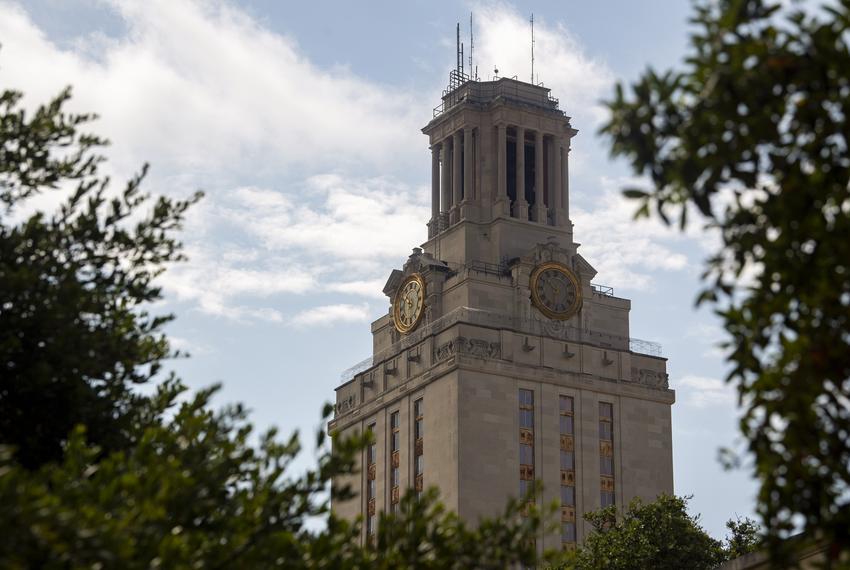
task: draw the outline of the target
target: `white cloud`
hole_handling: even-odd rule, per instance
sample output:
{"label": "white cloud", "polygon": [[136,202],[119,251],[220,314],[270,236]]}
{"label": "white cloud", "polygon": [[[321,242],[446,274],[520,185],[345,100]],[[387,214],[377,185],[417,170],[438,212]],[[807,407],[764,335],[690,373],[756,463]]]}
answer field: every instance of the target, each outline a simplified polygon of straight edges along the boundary
{"label": "white cloud", "polygon": [[370,314],[368,304],[357,305],[345,304],[336,304],[316,307],[302,311],[293,317],[291,323],[297,326],[327,326],[342,322],[365,322],[369,320]]}
{"label": "white cloud", "polygon": [[44,101],[66,85],[74,85],[74,108],[97,111],[102,118],[96,128],[121,144],[109,152],[124,168],[136,168],[141,160],[150,160],[163,169],[237,171],[246,163],[277,169],[287,165],[316,166],[332,161],[338,167],[365,163],[377,168],[413,161],[424,144],[418,126],[427,104],[414,94],[366,82],[345,69],[320,69],[303,56],[293,38],[274,33],[238,9],[222,1],[203,2],[154,0],[142,3],[116,0],[108,6],[122,17],[128,33],[119,39],[105,39],[100,33],[78,39],[73,49],[60,49],[35,27],[23,10],[12,4],[0,3],[0,37],[4,38],[0,61],[4,83],[23,89],[31,101]]}
{"label": "white cloud", "polygon": [[720,379],[704,377],[695,375],[687,375],[676,382],[674,387],[682,401],[683,405],[699,408],[703,408],[716,406],[730,408],[736,405],[737,399],[735,389]]}
{"label": "white cloud", "polygon": [[683,252],[675,250],[672,245],[685,241],[689,236],[654,219],[637,221],[633,220],[636,207],[635,202],[624,197],[621,192],[622,187],[634,185],[634,180],[625,178],[613,179],[602,176],[599,181],[600,191],[594,195],[591,208],[572,205],[570,215],[575,225],[575,240],[582,244],[579,251],[599,271],[599,279],[606,284],[630,290],[645,290],[653,284],[655,275],[659,272],[681,271],[691,267],[688,258]]}
{"label": "white cloud", "polygon": [[[535,82],[542,81],[560,100],[560,107],[570,115],[581,116],[586,126],[595,128],[603,116],[603,110],[599,103],[600,97],[610,92],[614,82],[614,75],[605,63],[589,57],[572,33],[561,23],[552,24],[544,18],[536,18],[535,23]],[[516,9],[501,2],[485,1],[478,3],[475,9],[476,59],[479,63],[479,75],[486,80],[491,76],[494,66],[498,68],[500,77],[516,76],[523,81],[529,81],[531,71],[530,48],[530,25],[527,15],[521,15]]]}

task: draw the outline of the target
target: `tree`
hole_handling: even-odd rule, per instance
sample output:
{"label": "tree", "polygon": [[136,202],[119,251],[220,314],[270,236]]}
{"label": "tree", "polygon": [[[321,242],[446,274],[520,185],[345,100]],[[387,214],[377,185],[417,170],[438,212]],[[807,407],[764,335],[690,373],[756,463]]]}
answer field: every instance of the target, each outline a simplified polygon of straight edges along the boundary
{"label": "tree", "polygon": [[[7,90],[0,93],[0,353],[2,380],[0,384],[0,443],[14,446],[17,459],[30,469],[61,458],[62,443],[76,424],[86,425],[85,437],[106,452],[129,446],[142,396],[134,389],[158,375],[163,359],[174,355],[161,331],[171,315],[151,315],[142,306],[162,297],[153,281],[166,264],[182,259],[180,244],[174,236],[188,206],[201,195],[182,201],[160,197],[153,202],[139,189],[147,167],[120,192],[110,193],[109,180],[97,171],[104,158],[96,152],[107,141],[77,130],[94,116],[65,113],[63,107],[71,95],[69,89],[30,116],[20,107],[21,93]],[[28,201],[46,192],[71,192],[53,214],[32,211]]]}
{"label": "tree", "polygon": [[653,502],[644,504],[638,499],[634,500],[623,515],[618,518],[617,507],[611,506],[585,515],[585,519],[591,523],[593,530],[578,553],[576,567],[582,570],[635,570],[649,568],[660,570],[678,570],[684,568],[696,570],[713,568],[726,559],[721,543],[707,534],[700,526],[697,519],[687,513],[687,498],[663,495]]}
{"label": "tree", "polygon": [[731,371],[727,380],[736,384],[743,412],[740,423],[760,486],[757,505],[773,554],[778,554],[782,539],[796,528],[827,542],[833,561],[850,548],[850,428],[850,154],[847,137],[850,132],[850,1],[840,0],[807,12],[792,3],[779,4],[765,0],[724,0],[697,3],[690,54],[681,70],[644,72],[627,95],[620,84],[609,103],[610,120],[601,131],[611,140],[612,155],[628,158],[635,172],[648,177],[648,188],[630,188],[624,193],[639,202],[638,216],[656,215],[666,223],[676,214],[683,228],[692,209],[720,233],[721,247],[707,262],[700,302],[710,303],[723,320],[728,336],[727,348]]}
{"label": "tree", "polygon": [[746,517],[727,521],[726,526],[730,533],[726,538],[724,548],[726,559],[730,560],[758,550],[762,540],[761,536],[761,529],[757,523],[752,519]]}
{"label": "tree", "polygon": [[[471,528],[441,506],[433,490],[420,500],[411,494],[402,499],[400,514],[382,517],[376,544],[360,545],[361,525],[336,518],[330,511],[329,498],[350,499],[351,489],[329,486],[332,479],[355,472],[355,455],[366,444],[366,435],[335,441],[334,453],[323,452],[316,467],[297,477],[287,470],[300,448],[297,434],[282,441],[273,429],[259,437],[255,445],[245,409],[237,405],[214,411],[209,404],[216,387],[181,397],[186,389],[172,374],[157,383],[154,395],[143,397],[134,389],[140,384],[157,381],[163,360],[173,354],[161,328],[172,316],[151,316],[144,307],[162,296],[152,280],[170,263],[183,258],[175,234],[191,202],[159,198],[152,202],[140,189],[144,169],[117,197],[109,198],[108,180],[97,173],[103,158],[94,152],[104,141],[76,130],[93,116],[65,114],[68,90],[29,118],[18,106],[21,94],[5,90],[0,97],[0,201],[4,207],[0,230],[0,356],[4,365],[0,393],[0,568],[341,568],[500,568],[558,561],[557,552],[538,560],[533,540],[542,527],[541,511],[511,502],[503,515]],[[27,200],[43,192],[65,189],[71,194],[53,214],[25,211]],[[319,516],[328,523],[321,530],[310,530],[310,520]],[[326,435],[320,432],[317,443],[321,449]]]}
{"label": "tree", "polygon": [[[164,382],[144,405],[149,421],[134,445],[105,456],[87,441],[81,426],[68,439],[62,463],[49,462],[33,472],[23,468],[7,454],[0,459],[0,568],[106,568],[337,568],[341,569],[392,568],[501,568],[538,563],[532,540],[541,527],[541,513],[533,508],[524,518],[517,503],[509,505],[503,517],[483,521],[473,529],[440,505],[433,490],[419,501],[413,492],[403,498],[399,515],[382,515],[376,545],[360,546],[361,525],[339,520],[329,510],[327,494],[331,478],[354,470],[354,457],[366,440],[362,437],[336,441],[334,454],[324,453],[315,468],[294,479],[286,471],[300,448],[296,435],[281,442],[273,430],[261,436],[257,447],[250,445],[252,430],[244,409],[236,405],[214,413],[208,403],[215,389],[203,390],[171,412],[183,387],[177,382]],[[307,522],[314,517],[326,518],[326,528],[312,532]],[[348,497],[351,490],[334,488],[334,498]],[[558,554],[549,552],[544,560],[554,563]]]}

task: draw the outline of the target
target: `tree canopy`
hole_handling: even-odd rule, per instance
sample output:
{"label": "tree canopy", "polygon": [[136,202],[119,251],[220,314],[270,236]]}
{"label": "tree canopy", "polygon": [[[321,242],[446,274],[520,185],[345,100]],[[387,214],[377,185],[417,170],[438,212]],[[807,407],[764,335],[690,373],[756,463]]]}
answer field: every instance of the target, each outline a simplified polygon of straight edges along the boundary
{"label": "tree canopy", "polygon": [[850,0],[839,0],[815,9],[806,5],[758,0],[721,0],[696,3],[689,55],[681,68],[662,72],[649,69],[627,91],[620,84],[608,104],[611,119],[602,129],[615,155],[627,158],[636,173],[646,176],[647,187],[626,189],[624,193],[638,202],[638,215],[654,215],[669,223],[675,215],[684,228],[691,210],[719,232],[722,245],[706,263],[705,289],[698,300],[712,304],[728,332],[729,381],[737,386],[743,413],[740,423],[760,486],[757,507],[776,554],[783,538],[798,529],[827,541],[834,558],[850,549],[850,428],[850,155],[847,136],[850,131]]}
{"label": "tree canopy", "polygon": [[657,570],[703,569],[707,570],[732,557],[751,551],[757,542],[757,527],[750,521],[726,524],[733,533],[728,539],[729,547],[709,536],[699,524],[698,519],[687,512],[687,498],[663,495],[651,503],[643,503],[639,500],[633,501],[621,515],[615,505],[584,515],[594,528],[577,554],[576,568],[583,570],[636,570],[650,568]]}
{"label": "tree canopy", "polygon": [[[30,115],[20,105],[21,93],[7,90],[0,93],[0,306],[0,358],[3,380],[0,384],[0,442],[14,446],[15,457],[30,469],[61,458],[63,443],[76,424],[86,425],[86,438],[106,451],[121,449],[131,441],[141,395],[134,388],[158,375],[163,359],[173,355],[162,329],[172,316],[149,314],[145,306],[161,298],[161,290],[152,282],[166,264],[183,258],[176,235],[187,207],[198,195],[183,201],[160,197],[153,201],[140,187],[146,168],[119,192],[111,192],[108,179],[97,171],[104,158],[96,151],[107,141],[77,130],[94,116],[64,113],[63,106],[71,95],[68,90]],[[50,192],[60,205],[51,213],[32,210],[31,199]]]}

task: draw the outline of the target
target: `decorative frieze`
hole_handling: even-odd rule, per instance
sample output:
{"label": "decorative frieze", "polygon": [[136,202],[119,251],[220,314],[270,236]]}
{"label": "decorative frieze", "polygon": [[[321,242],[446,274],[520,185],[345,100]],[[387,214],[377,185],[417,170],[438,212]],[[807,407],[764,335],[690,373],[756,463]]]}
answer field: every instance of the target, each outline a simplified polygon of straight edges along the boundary
{"label": "decorative frieze", "polygon": [[491,342],[481,339],[472,339],[460,336],[434,348],[434,361],[437,362],[448,359],[456,354],[466,354],[481,358],[499,359],[501,355],[501,345],[497,342]]}
{"label": "decorative frieze", "polygon": [[669,375],[665,373],[660,372],[650,369],[631,367],[631,381],[656,389],[669,389]]}

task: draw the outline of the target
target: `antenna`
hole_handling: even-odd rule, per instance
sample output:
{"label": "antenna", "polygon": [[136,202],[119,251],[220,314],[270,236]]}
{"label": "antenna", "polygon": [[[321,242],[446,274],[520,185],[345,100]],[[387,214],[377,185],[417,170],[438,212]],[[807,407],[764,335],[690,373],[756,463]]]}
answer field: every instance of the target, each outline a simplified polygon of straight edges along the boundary
{"label": "antenna", "polygon": [[[469,61],[470,75],[474,74],[473,73],[473,64],[474,42],[473,19],[473,15],[470,11],[470,29],[469,27],[470,35],[470,44]],[[477,70],[473,78],[473,79],[477,79]]]}
{"label": "antenna", "polygon": [[534,46],[535,42],[534,35],[534,20],[532,12],[530,21],[531,25],[531,83],[533,84],[535,83],[534,78]]}
{"label": "antenna", "polygon": [[456,55],[457,59],[456,68],[458,72],[461,72],[463,64],[463,59],[461,49],[460,36],[459,23],[457,23],[456,30]]}

